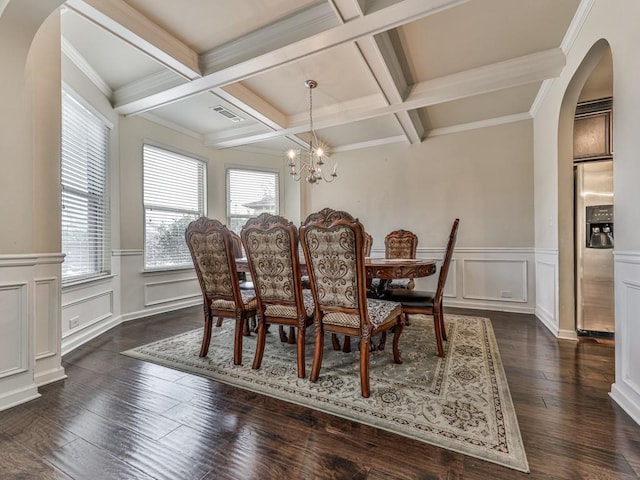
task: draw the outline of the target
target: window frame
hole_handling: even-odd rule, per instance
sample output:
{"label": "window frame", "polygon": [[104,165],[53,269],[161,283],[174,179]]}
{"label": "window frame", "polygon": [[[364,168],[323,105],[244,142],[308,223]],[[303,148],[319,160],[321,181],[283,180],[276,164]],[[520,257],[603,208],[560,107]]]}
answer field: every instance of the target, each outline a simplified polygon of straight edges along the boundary
{"label": "window frame", "polygon": [[[61,246],[62,253],[66,253],[63,245],[64,229],[63,223],[64,199],[65,191],[73,196],[86,199],[88,204],[92,203],[101,205],[103,217],[101,225],[100,245],[95,248],[95,254],[91,260],[95,267],[93,272],[89,273],[70,276],[64,276],[64,264],[67,260],[66,254],[61,269],[61,287],[66,287],[107,278],[112,275],[111,262],[111,226],[112,222],[111,187],[111,144],[113,140],[112,135],[114,124],[109,119],[63,81],[61,92],[61,123],[60,146],[60,212]],[[63,130],[65,122],[64,115],[66,97],[76,103],[105,128],[104,148],[104,159],[103,193],[100,197],[69,185],[65,188],[63,177],[64,151],[63,142],[65,137]],[[97,197],[100,201],[96,202]]]}
{"label": "window frame", "polygon": [[[230,171],[245,171],[272,174],[275,176],[275,185],[277,189],[275,197],[276,202],[275,215],[280,215],[281,207],[281,197],[282,193],[281,176],[281,170],[274,168],[239,165],[227,165],[225,168],[225,211],[226,223],[229,229],[232,230],[232,218],[244,218],[248,216],[244,215],[231,215],[230,180]],[[250,215],[248,218],[252,218]],[[239,234],[241,232],[235,232]]]}
{"label": "window frame", "polygon": [[[202,186],[202,200],[201,211],[198,212],[198,216],[207,216],[207,201],[208,159],[191,152],[150,140],[146,139],[143,142],[141,151],[142,163],[142,198],[143,244],[143,273],[189,270],[194,268],[191,259],[190,254],[188,263],[177,265],[151,266],[147,266],[147,254],[148,250],[147,239],[147,207],[145,203],[145,147],[149,147],[164,151],[202,164],[202,174],[201,178]],[[190,214],[192,211],[185,209],[169,209],[156,207],[157,210]]]}

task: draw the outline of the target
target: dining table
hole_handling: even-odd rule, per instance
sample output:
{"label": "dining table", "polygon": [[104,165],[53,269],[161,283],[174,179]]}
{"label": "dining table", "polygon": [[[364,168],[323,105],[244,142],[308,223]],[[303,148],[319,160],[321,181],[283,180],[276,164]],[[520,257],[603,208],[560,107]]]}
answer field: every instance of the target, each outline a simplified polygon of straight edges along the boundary
{"label": "dining table", "polygon": [[[394,279],[411,279],[429,276],[436,272],[436,264],[434,260],[422,258],[399,258],[389,259],[381,257],[365,257],[365,269],[367,277],[368,293],[371,297],[379,297],[383,294],[388,282]],[[250,272],[248,262],[246,257],[236,258],[236,267],[239,272]],[[302,275],[307,275],[307,269],[302,258],[301,260],[301,267]],[[374,288],[372,285],[371,279],[377,278],[381,280]]]}

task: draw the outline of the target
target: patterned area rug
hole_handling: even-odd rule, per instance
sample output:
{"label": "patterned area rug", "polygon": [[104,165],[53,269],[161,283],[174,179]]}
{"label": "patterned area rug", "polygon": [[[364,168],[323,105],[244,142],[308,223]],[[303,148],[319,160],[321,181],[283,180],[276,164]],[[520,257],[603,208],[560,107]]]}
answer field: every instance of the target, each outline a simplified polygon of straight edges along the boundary
{"label": "patterned area rug", "polygon": [[400,345],[404,364],[393,364],[390,334],[385,351],[371,352],[370,359],[371,397],[366,399],[360,396],[358,345],[353,341],[354,352],[349,354],[333,350],[328,333],[325,340],[325,352],[319,380],[314,384],[308,380],[313,354],[313,327],[307,333],[307,379],[297,379],[295,345],[280,343],[275,326],[269,330],[261,370],[251,370],[256,338],[254,334],[244,338],[243,366],[234,366],[232,361],[233,322],[227,319],[221,328],[214,328],[208,358],[197,357],[203,332],[199,329],[129,350],[122,354],[212,378],[218,381],[329,413],[437,446],[525,472],[529,471],[519,428],[490,320],[485,318],[447,315],[445,321],[449,340],[445,360],[436,356],[432,317],[414,315],[400,337]]}

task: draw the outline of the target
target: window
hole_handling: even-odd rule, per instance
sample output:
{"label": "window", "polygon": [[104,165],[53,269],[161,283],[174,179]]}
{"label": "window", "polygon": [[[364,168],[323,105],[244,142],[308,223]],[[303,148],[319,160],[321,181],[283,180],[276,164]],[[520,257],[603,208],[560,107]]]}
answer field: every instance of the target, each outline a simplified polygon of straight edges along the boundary
{"label": "window", "polygon": [[177,268],[192,267],[192,260],[184,237],[186,228],[190,222],[205,214],[205,161],[146,144],[143,148],[144,178],[145,269]]}
{"label": "window", "polygon": [[65,256],[62,266],[62,276],[63,282],[79,280],[109,273],[110,237],[108,178],[108,154],[110,127],[103,118],[66,91],[62,91],[61,173],[62,197],[61,229],[62,233],[62,250]]}
{"label": "window", "polygon": [[277,173],[273,172],[244,169],[227,169],[227,226],[238,234],[248,219],[265,212],[273,214],[279,214],[279,178]]}

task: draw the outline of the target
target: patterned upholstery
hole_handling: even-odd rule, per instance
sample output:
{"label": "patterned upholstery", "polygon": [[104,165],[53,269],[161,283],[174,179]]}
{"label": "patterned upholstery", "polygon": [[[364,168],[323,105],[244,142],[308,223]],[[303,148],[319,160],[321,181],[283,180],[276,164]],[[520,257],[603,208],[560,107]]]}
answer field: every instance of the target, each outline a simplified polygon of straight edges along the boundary
{"label": "patterned upholstery", "polygon": [[[295,306],[271,304],[265,307],[265,315],[275,317],[291,318],[294,319],[298,317]],[[314,305],[312,293],[308,290],[303,290],[302,292],[306,313],[308,317],[312,317],[314,312]]]}
{"label": "patterned upholstery", "polygon": [[293,279],[292,255],[288,232],[283,228],[275,228],[267,232],[251,230],[247,232],[246,238],[247,244],[247,250],[251,252],[250,259],[253,268],[256,272],[256,278],[254,278],[254,285],[263,301],[295,301],[295,293]]}
{"label": "patterned upholstery", "polygon": [[231,276],[229,270],[223,236],[220,232],[211,232],[207,233],[194,233],[190,238],[190,243],[197,266],[201,272],[205,290],[208,295],[216,294],[223,295],[232,295],[233,291]]}
{"label": "patterned upholstery", "polygon": [[410,238],[405,237],[403,238],[394,238],[390,239],[387,248],[387,258],[411,258],[416,255],[413,253],[413,245],[414,241]]}
{"label": "patterned upholstery", "polygon": [[[306,328],[313,322],[314,308],[312,295],[302,290],[300,279],[300,264],[298,254],[298,232],[296,227],[284,217],[264,213],[256,217],[248,220],[241,232],[242,241],[244,245],[257,295],[259,316],[258,333],[258,340],[252,369],[260,368],[264,353],[267,325],[274,323],[279,325],[280,340],[296,344],[298,378],[305,378],[305,340]],[[289,326],[290,331],[288,339],[284,332],[284,326]]]}
{"label": "patterned upholstery", "polygon": [[[245,309],[250,310],[255,310],[257,307],[257,302],[254,290],[240,290],[241,295],[243,304]],[[211,302],[211,307],[217,310],[226,310],[230,312],[234,312],[236,308],[235,304],[232,300],[216,299]]]}
{"label": "patterned upholstery", "polygon": [[253,290],[241,290],[235,265],[234,247],[238,246],[232,232],[218,220],[205,217],[200,217],[189,224],[185,232],[185,239],[191,255],[203,296],[204,312],[204,324],[203,337],[199,357],[207,356],[212,333],[213,315],[218,317],[218,327],[224,318],[231,318],[235,320],[234,347],[234,364],[238,365],[242,364],[242,335],[250,335],[249,319],[256,316],[257,301]]}
{"label": "patterned upholstery", "polygon": [[345,347],[350,336],[360,337],[360,380],[362,397],[370,397],[369,356],[372,335],[380,333],[385,334],[387,330],[394,328],[393,357],[395,363],[402,363],[399,348],[399,337],[404,326],[401,304],[382,300],[366,299],[365,251],[365,233],[363,225],[355,218],[346,212],[326,208],[316,213],[309,215],[299,229],[308,270],[314,287],[313,292],[317,312],[314,319],[316,329],[315,352],[310,380],[315,383],[319,378],[323,355],[324,333],[329,331],[333,336],[334,348],[338,348],[336,334],[345,334]]}
{"label": "patterned upholstery", "polygon": [[354,233],[350,228],[344,226],[329,230],[313,228],[306,229],[305,236],[308,248],[311,264],[315,277],[318,301],[320,305],[326,304],[349,308],[358,308],[356,262],[354,244],[355,240]]}
{"label": "patterned upholstery", "polygon": [[[374,329],[386,323],[395,321],[398,315],[402,314],[402,305],[396,302],[392,302],[374,299],[368,299],[367,301],[369,318]],[[343,326],[355,328],[359,328],[361,323],[360,316],[341,312],[331,312],[324,315],[323,320],[324,324],[330,324],[339,326]]]}

